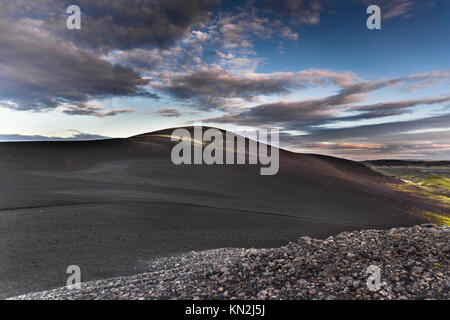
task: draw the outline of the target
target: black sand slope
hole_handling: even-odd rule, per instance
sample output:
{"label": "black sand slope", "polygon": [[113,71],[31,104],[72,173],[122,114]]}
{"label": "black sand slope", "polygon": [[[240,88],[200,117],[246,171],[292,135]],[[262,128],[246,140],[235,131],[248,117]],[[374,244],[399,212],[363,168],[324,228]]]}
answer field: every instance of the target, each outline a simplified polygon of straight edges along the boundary
{"label": "black sand slope", "polygon": [[405,199],[385,186],[392,180],[356,162],[326,156],[292,153],[280,149],[280,172],[274,176],[261,176],[258,165],[173,165],[170,159],[170,152],[174,142],[165,136],[169,130],[130,138],[83,142],[42,142],[0,143],[0,298],[65,286],[67,265],[77,265],[81,267],[83,281],[133,274],[145,270],[146,262],[154,258],[179,254],[191,251],[227,247],[271,247],[280,246],[305,235],[322,238],[342,231],[415,225],[424,221],[406,213],[411,205],[422,205],[419,200]]}

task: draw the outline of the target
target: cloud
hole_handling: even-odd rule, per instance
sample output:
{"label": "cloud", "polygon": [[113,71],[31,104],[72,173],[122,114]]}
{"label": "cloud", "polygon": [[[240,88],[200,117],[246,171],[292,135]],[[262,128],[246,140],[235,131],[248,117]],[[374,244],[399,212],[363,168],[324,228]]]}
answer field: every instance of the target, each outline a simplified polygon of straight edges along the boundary
{"label": "cloud", "polygon": [[2,100],[2,106],[19,110],[46,111],[57,107],[65,103],[80,104],[94,98],[100,99],[113,96],[144,96],[158,98],[155,94],[149,93],[143,90],[143,86],[149,83],[149,79],[144,79],[136,72],[130,68],[113,64],[102,59],[93,53],[76,47],[70,44],[59,40],[47,33],[42,31],[35,22],[23,23],[0,17],[0,48],[0,96]]}
{"label": "cloud", "polygon": [[221,2],[217,0],[106,0],[99,1],[79,0],[75,3],[81,8],[82,20],[82,32],[74,32],[66,28],[65,21],[65,9],[74,2],[70,0],[42,0],[32,3],[26,0],[19,0],[5,7],[6,10],[18,17],[31,17],[42,21],[42,28],[58,36],[62,39],[67,39],[83,47],[103,52],[107,52],[114,49],[151,48],[155,47],[166,48],[171,46],[186,35],[194,25],[205,23],[211,14],[211,10],[215,8]]}
{"label": "cloud", "polygon": [[450,101],[450,97],[440,97],[438,98],[431,98],[411,99],[396,101],[387,102],[364,105],[359,105],[351,108],[350,111],[359,111],[359,113],[353,116],[341,117],[337,119],[329,119],[328,122],[335,120],[344,121],[354,120],[371,119],[404,114],[412,112],[412,108],[416,106],[422,105],[426,105],[439,104]]}
{"label": "cloud", "polygon": [[194,111],[192,111],[180,110],[179,108],[183,108],[186,106],[180,106],[177,110],[177,108],[162,108],[155,111],[149,112],[146,114],[158,115],[156,116],[167,117],[174,117],[176,118],[188,115],[193,115],[198,113]]}
{"label": "cloud", "polygon": [[245,12],[241,12],[236,15],[231,15],[223,18],[218,21],[218,26],[221,37],[223,47],[230,49],[246,47],[252,47],[252,44],[249,40],[249,35],[253,34],[261,38],[269,38],[274,34],[274,30],[268,26],[270,22],[268,18],[262,18]]}
{"label": "cloud", "polygon": [[308,145],[304,145],[302,146],[308,148],[312,149],[333,150],[377,150],[384,149],[387,147],[381,144],[367,143],[345,142],[340,142],[338,143],[316,143]]}
{"label": "cloud", "polygon": [[205,65],[204,61],[200,58],[203,54],[203,47],[194,41],[192,42],[183,44],[169,49],[143,49],[121,50],[116,50],[110,53],[105,57],[108,61],[132,68],[137,71],[142,75],[148,76],[156,80],[160,81],[168,77],[171,77],[173,73],[186,72],[196,69]]}
{"label": "cloud", "polygon": [[218,30],[214,33],[216,42],[223,48],[228,50],[233,49],[243,49],[250,53],[249,49],[253,47],[252,37],[256,37],[262,39],[270,39],[275,36],[279,36],[286,39],[294,40],[298,40],[298,34],[292,30],[290,26],[284,21],[275,16],[266,14],[268,12],[262,12],[255,7],[251,7],[246,10],[242,10],[236,14],[228,14],[215,21],[216,25],[212,28]]}
{"label": "cloud", "polygon": [[414,1],[408,0],[391,0],[389,1],[384,1],[382,5],[382,7],[384,11],[382,15],[384,19],[389,19],[401,16],[409,16],[411,13],[412,9],[414,6]]}
{"label": "cloud", "polygon": [[110,111],[106,111],[104,107],[94,106],[81,104],[79,105],[73,105],[65,106],[63,113],[70,115],[94,116],[101,118],[115,116],[119,114],[127,113],[131,113],[135,111],[134,109],[119,109]]}
{"label": "cloud", "polygon": [[[248,43],[251,48],[251,35],[266,39],[276,34],[289,39],[295,39],[299,36],[280,20],[270,18],[264,15],[288,13],[300,19],[301,23],[310,23],[309,12],[315,13],[320,10],[314,1],[273,4],[269,1],[264,2],[264,13],[255,7],[252,13],[238,8],[238,14],[226,14],[210,25],[213,10],[221,3],[217,0],[169,1],[155,0],[131,1],[127,0],[95,1],[81,0],[76,4],[81,7],[82,31],[67,30],[65,10],[71,2],[67,0],[41,0],[34,2],[19,0],[2,7],[0,45],[3,49],[0,54],[0,106],[17,110],[46,111],[67,105],[73,105],[64,109],[65,114],[105,116],[110,114],[87,107],[90,100],[119,96],[142,96],[158,99],[158,95],[149,92],[151,78],[159,82],[155,87],[179,99],[186,99],[204,110],[233,108],[247,101],[254,101],[258,95],[287,94],[293,88],[301,87],[302,80],[289,78],[289,74],[258,75],[253,73],[260,60],[246,56],[251,51],[240,51]],[[229,51],[221,56],[214,50],[216,56],[227,68],[245,74],[241,78],[224,69],[208,66],[204,61],[209,53],[204,47],[228,47]],[[213,82],[203,89],[190,87],[189,84],[204,83],[209,80]],[[311,82],[323,80],[316,70],[316,80],[311,78]],[[240,53],[231,52],[235,45]]]}
{"label": "cloud", "polygon": [[441,103],[445,102],[450,101],[450,97],[444,97],[440,98],[431,98],[413,99],[405,100],[390,102],[379,103],[367,105],[361,105],[353,109],[355,110],[366,111],[381,111],[401,109],[408,108],[418,105],[425,105]]}
{"label": "cloud", "polygon": [[322,10],[322,6],[319,0],[261,0],[258,4],[262,10],[268,11],[277,15],[285,17],[290,17],[291,23],[295,25],[304,24],[314,25],[320,22],[320,14]]}
{"label": "cloud", "polygon": [[354,74],[348,73],[341,73],[328,70],[306,70],[295,73],[291,72],[283,72],[268,74],[249,73],[241,76],[233,74],[217,66],[213,66],[208,68],[203,68],[190,73],[185,73],[176,75],[165,83],[157,86],[158,89],[166,92],[178,99],[185,101],[188,100],[196,104],[199,109],[209,110],[213,109],[226,110],[233,106],[229,100],[238,98],[247,101],[254,101],[259,96],[282,94],[288,94],[292,89],[305,88],[309,86],[326,85],[330,83],[340,86],[349,85],[353,83]]}
{"label": "cloud", "polygon": [[[202,120],[209,123],[224,123],[236,125],[259,127],[281,127],[281,146],[300,152],[315,152],[355,159],[393,158],[440,158],[444,159],[450,157],[449,134],[441,132],[447,128],[450,121],[450,114],[445,114],[407,121],[393,121],[381,123],[360,125],[354,123],[349,127],[331,127],[327,125],[347,122],[347,126],[353,121],[382,118],[411,112],[413,107],[429,105],[441,105],[450,101],[450,97],[430,97],[392,101],[369,104],[360,104],[369,92],[394,86],[407,86],[413,83],[424,81],[432,81],[436,78],[442,78],[445,72],[432,72],[409,75],[397,78],[355,82],[355,78],[340,83],[340,88],[337,94],[322,98],[299,101],[282,101],[257,105],[238,112],[232,112],[223,116]],[[301,131],[300,135],[294,133]]]}
{"label": "cloud", "polygon": [[[441,77],[442,73],[436,72],[415,74],[402,77],[355,83],[353,78],[338,76],[330,79],[341,88],[337,94],[322,98],[299,101],[282,101],[254,106],[241,111],[218,117],[205,120],[214,123],[230,123],[249,126],[280,126],[285,129],[304,130],[311,126],[323,125],[331,122],[368,119],[378,118],[408,113],[413,106],[438,104],[450,101],[450,97],[412,99],[363,105],[354,105],[365,100],[365,93],[396,85],[408,83],[425,79],[433,79],[433,77]],[[350,116],[342,116],[342,112],[351,112],[358,113]],[[325,77],[310,82],[318,84],[324,81]],[[309,71],[305,74],[315,75],[314,72]],[[326,72],[321,76],[333,74]],[[305,79],[314,79],[309,76]],[[285,88],[290,87],[284,83]]]}
{"label": "cloud", "polygon": [[311,152],[331,155],[354,159],[375,159],[386,158],[409,159],[447,159],[450,155],[450,131],[447,124],[450,119],[450,114],[434,117],[405,121],[399,121],[373,125],[367,125],[350,128],[321,128],[304,135],[282,135],[280,143],[285,147],[300,152]]}
{"label": "cloud", "polygon": [[448,124],[450,123],[450,113],[441,115],[406,121],[399,121],[349,127],[341,128],[310,128],[310,132],[307,140],[322,141],[355,138],[364,138],[378,136],[386,136],[395,135],[406,132],[416,130],[421,130],[441,128],[448,128]]}
{"label": "cloud", "polygon": [[[402,114],[410,112],[409,108],[419,105],[439,104],[443,102],[450,101],[450,97],[442,98],[429,98],[390,102],[380,103],[368,105],[345,106],[361,101],[360,95],[336,95],[325,98],[293,102],[284,102],[284,101],[259,105],[242,112],[209,119],[205,120],[214,123],[230,123],[248,126],[280,126],[292,130],[305,130],[312,126],[316,126],[330,123],[338,121],[349,121],[379,118]],[[344,111],[362,111],[357,114],[349,116],[343,116],[339,115]]]}
{"label": "cloud", "polygon": [[[82,31],[67,30],[65,23],[65,10],[71,2],[67,0],[41,0],[34,2],[19,0],[2,7],[0,45],[4,49],[0,54],[0,69],[0,106],[19,110],[46,111],[68,103],[78,107],[63,111],[68,114],[85,114],[98,115],[93,111],[80,106],[88,104],[89,100],[106,98],[114,96],[143,96],[158,99],[158,95],[146,91],[150,86],[151,79],[159,82],[155,87],[179,99],[187,99],[204,110],[218,109],[223,110],[255,100],[257,96],[289,93],[292,89],[301,87],[309,80],[312,86],[318,81],[338,81],[338,76],[348,81],[351,77],[345,75],[327,76],[311,70],[316,75],[301,74],[279,74],[261,75],[253,73],[261,59],[247,56],[253,54],[244,47],[252,47],[251,36],[267,39],[275,35],[289,39],[296,39],[299,35],[281,20],[273,17],[288,15],[295,18],[296,23],[314,24],[321,9],[317,1],[261,1],[261,10],[249,3],[253,10],[247,11],[237,6],[238,14],[225,14],[215,18],[211,15],[221,2],[216,0],[195,0],[187,2],[182,0],[109,0],[99,1],[81,0],[76,3],[81,7]],[[214,50],[215,57],[229,70],[209,66],[204,62],[213,56],[207,51],[211,48],[227,48],[226,53],[218,54],[219,50]],[[204,89],[188,87],[196,83],[203,83]],[[239,77],[231,70],[244,75]],[[298,77],[312,78],[304,81]]]}
{"label": "cloud", "polygon": [[383,79],[372,81],[364,81],[357,83],[346,85],[341,91],[338,95],[346,96],[351,95],[357,94],[361,94],[377,90],[384,88],[389,88],[401,84],[406,84],[409,86],[412,84],[423,83],[423,82],[440,80],[444,79],[448,79],[450,76],[450,72],[446,71],[434,71],[430,72],[426,72],[412,74],[405,76],[388,79]]}
{"label": "cloud", "polygon": [[427,142],[423,143],[412,142],[404,143],[391,142],[386,144],[366,143],[358,143],[320,143],[299,145],[292,147],[293,149],[301,152],[304,150],[315,153],[325,154],[358,160],[379,159],[429,159],[433,158],[438,159],[447,159],[450,154],[450,144],[439,144]]}
{"label": "cloud", "polygon": [[382,19],[388,20],[398,18],[409,18],[415,15],[420,14],[432,7],[436,5],[439,2],[433,1],[409,0],[380,0],[376,1],[370,0],[362,0],[362,3],[366,6],[370,5],[375,4],[379,6],[381,10]]}
{"label": "cloud", "polygon": [[288,27],[283,27],[281,31],[281,35],[285,38],[287,38],[293,40],[297,40],[298,38],[298,33],[292,31],[292,29]]}
{"label": "cloud", "polygon": [[291,128],[295,122],[295,126],[307,126],[318,120],[331,117],[333,113],[331,105],[327,104],[326,99],[315,99],[306,101],[292,102],[283,102],[270,103],[256,106],[240,113],[207,119],[207,122],[218,123],[230,123],[247,126],[265,127],[266,126],[281,126],[285,128]]}
{"label": "cloud", "polygon": [[184,114],[178,110],[174,108],[165,108],[157,110],[157,114],[164,117],[180,117]]}

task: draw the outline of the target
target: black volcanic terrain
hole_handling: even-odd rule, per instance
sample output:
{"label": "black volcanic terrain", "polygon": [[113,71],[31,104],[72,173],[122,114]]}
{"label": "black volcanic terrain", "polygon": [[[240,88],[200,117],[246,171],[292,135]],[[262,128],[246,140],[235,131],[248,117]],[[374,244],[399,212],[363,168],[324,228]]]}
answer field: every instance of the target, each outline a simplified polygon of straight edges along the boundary
{"label": "black volcanic terrain", "polygon": [[26,142],[0,143],[0,298],[66,285],[66,266],[80,265],[82,281],[132,274],[144,271],[147,262],[157,257],[169,256],[191,251],[225,247],[271,247],[280,246],[306,235],[322,238],[347,230],[408,226],[423,223],[422,219],[406,214],[410,207],[422,205],[419,200],[412,200],[386,187],[394,178],[384,176],[360,163],[326,156],[293,153],[280,149],[280,170],[276,176],[260,176],[260,165],[173,165],[170,158],[171,147],[176,143],[163,135],[171,132],[159,132],[130,138],[83,142]]}

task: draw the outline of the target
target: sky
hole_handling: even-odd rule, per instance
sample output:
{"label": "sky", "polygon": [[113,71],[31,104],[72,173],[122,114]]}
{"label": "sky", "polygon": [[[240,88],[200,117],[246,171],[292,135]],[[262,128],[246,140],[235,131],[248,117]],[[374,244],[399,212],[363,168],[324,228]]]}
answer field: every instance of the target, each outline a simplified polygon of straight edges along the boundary
{"label": "sky", "polygon": [[[357,160],[390,158],[450,160],[450,2],[443,0],[428,1],[410,0],[263,0],[231,1],[209,0],[107,0],[101,1],[79,0],[0,0],[0,140],[95,139],[106,137],[126,137],[161,129],[201,123],[239,132],[263,128],[280,128],[280,146],[293,151],[326,154]],[[369,30],[366,25],[368,5],[379,5],[381,13],[381,29]],[[68,30],[66,9],[70,5],[79,5],[81,30]]]}

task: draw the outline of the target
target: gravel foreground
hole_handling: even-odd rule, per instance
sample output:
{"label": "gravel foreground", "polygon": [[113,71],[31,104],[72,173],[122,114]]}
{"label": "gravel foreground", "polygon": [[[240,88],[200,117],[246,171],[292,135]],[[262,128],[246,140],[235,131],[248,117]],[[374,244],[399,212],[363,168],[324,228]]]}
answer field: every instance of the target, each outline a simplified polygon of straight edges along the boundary
{"label": "gravel foreground", "polygon": [[[23,295],[10,299],[444,299],[449,300],[450,278],[449,258],[450,254],[450,228],[426,225],[409,228],[395,228],[388,230],[367,230],[341,233],[323,240],[318,240],[303,236],[299,241],[280,248],[266,249],[221,249],[198,252],[157,260],[150,263],[148,272],[136,275],[83,283],[79,289],[63,288],[42,292]],[[370,275],[366,271],[371,264],[380,268],[381,281],[378,290],[370,291],[366,283]]]}

